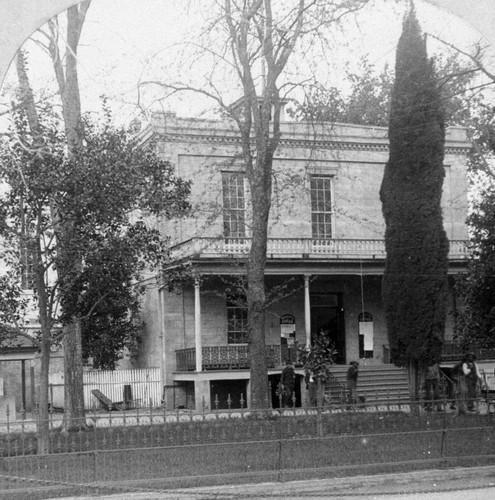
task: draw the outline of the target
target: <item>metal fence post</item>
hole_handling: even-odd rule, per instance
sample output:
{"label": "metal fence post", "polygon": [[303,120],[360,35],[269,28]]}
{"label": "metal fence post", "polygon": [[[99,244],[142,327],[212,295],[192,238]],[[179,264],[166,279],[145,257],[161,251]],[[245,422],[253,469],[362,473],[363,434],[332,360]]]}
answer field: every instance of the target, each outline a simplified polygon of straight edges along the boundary
{"label": "metal fence post", "polygon": [[447,430],[445,427],[442,431],[441,448],[440,453],[440,457],[443,459],[446,452],[447,444]]}
{"label": "metal fence post", "polygon": [[446,408],[443,408],[444,413],[443,416],[443,425],[441,443],[440,457],[442,458],[445,456],[447,449],[447,419]]}
{"label": "metal fence post", "polygon": [[98,461],[98,452],[99,451],[95,450],[93,452],[93,482],[96,483],[98,478],[97,479]]}
{"label": "metal fence post", "polygon": [[323,397],[324,397],[322,381],[319,376],[317,379],[317,406],[316,411],[317,429],[317,433],[318,437],[323,437],[323,421],[322,417]]}
{"label": "metal fence post", "polygon": [[277,459],[278,467],[278,481],[280,482],[284,482],[283,471],[283,457],[282,455],[283,451],[282,446],[283,448],[283,435],[284,437],[283,428],[283,419],[284,421],[283,413],[281,413],[280,415],[279,422],[280,420],[279,429],[278,452],[278,461]]}

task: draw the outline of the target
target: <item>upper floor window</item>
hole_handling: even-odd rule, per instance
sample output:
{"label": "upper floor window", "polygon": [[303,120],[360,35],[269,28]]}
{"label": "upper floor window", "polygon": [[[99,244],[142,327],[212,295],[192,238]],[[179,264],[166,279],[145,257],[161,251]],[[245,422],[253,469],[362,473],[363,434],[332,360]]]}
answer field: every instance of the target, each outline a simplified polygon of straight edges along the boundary
{"label": "upper floor window", "polygon": [[246,233],[245,222],[245,210],[246,208],[244,182],[244,174],[237,172],[222,172],[223,211],[224,237],[245,237]]}
{"label": "upper floor window", "polygon": [[227,299],[227,329],[228,343],[230,344],[247,343],[247,309],[245,304],[245,300],[243,300],[238,297],[229,296]]}
{"label": "upper floor window", "polygon": [[328,176],[311,176],[310,181],[311,208],[312,237],[319,239],[332,238],[332,220],[333,216],[332,207],[332,177]]}
{"label": "upper floor window", "polygon": [[24,290],[34,290],[34,253],[28,249],[26,244],[22,244],[20,254],[21,264],[20,262],[21,274],[21,288]]}

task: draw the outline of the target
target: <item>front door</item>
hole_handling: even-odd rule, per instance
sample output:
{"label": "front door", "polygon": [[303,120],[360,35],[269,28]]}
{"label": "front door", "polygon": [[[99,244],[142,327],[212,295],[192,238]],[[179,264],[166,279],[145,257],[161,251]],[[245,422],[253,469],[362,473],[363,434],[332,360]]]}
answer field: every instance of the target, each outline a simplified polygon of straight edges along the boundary
{"label": "front door", "polygon": [[310,295],[311,326],[312,336],[312,340],[318,335],[322,335],[328,337],[337,351],[336,358],[336,362],[340,364],[345,363],[345,331],[344,316],[342,302],[342,295],[338,293],[316,293]]}

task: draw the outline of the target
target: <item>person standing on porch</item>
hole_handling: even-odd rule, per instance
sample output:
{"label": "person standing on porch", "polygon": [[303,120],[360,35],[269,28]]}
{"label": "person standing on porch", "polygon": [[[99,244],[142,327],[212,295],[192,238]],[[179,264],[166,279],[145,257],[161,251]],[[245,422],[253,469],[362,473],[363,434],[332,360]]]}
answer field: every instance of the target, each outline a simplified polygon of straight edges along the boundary
{"label": "person standing on porch", "polygon": [[440,372],[438,363],[433,363],[428,365],[425,371],[425,390],[426,396],[425,408],[427,411],[432,410],[434,403],[437,411],[442,411],[440,400],[440,392],[439,388],[440,380]]}
{"label": "person standing on porch", "polygon": [[352,361],[347,371],[347,382],[349,403],[353,404],[357,403],[357,382],[359,370],[359,363],[356,361]]}
{"label": "person standing on porch", "polygon": [[306,371],[305,375],[306,389],[308,390],[309,406],[313,408],[317,407],[317,382],[315,377],[313,373],[309,371]]}
{"label": "person standing on porch", "polygon": [[454,382],[455,388],[455,404],[453,408],[454,410],[457,405],[457,411],[458,415],[465,415],[467,410],[466,409],[467,388],[466,385],[466,376],[465,378],[463,367],[467,360],[467,356],[465,355],[460,362],[455,365],[452,370],[451,374]]}
{"label": "person standing on porch", "polygon": [[462,370],[465,378],[468,406],[468,411],[474,411],[475,402],[477,398],[478,394],[478,388],[480,384],[482,378],[478,367],[474,353],[468,353],[462,366]]}

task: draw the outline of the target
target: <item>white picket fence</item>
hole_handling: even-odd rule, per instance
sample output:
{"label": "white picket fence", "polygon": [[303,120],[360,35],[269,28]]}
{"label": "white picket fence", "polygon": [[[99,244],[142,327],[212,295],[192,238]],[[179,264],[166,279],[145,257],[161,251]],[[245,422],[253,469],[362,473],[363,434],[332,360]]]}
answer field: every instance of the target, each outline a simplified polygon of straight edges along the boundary
{"label": "white picket fence", "polygon": [[84,372],[83,378],[84,384],[84,396],[86,409],[96,409],[100,408],[100,404],[91,391],[95,389],[99,390],[114,403],[122,402],[124,398],[124,386],[127,385],[131,386],[132,398],[140,407],[156,407],[160,406],[162,397],[160,374],[160,368],[151,368],[147,369],[118,370],[112,371],[90,371]]}

